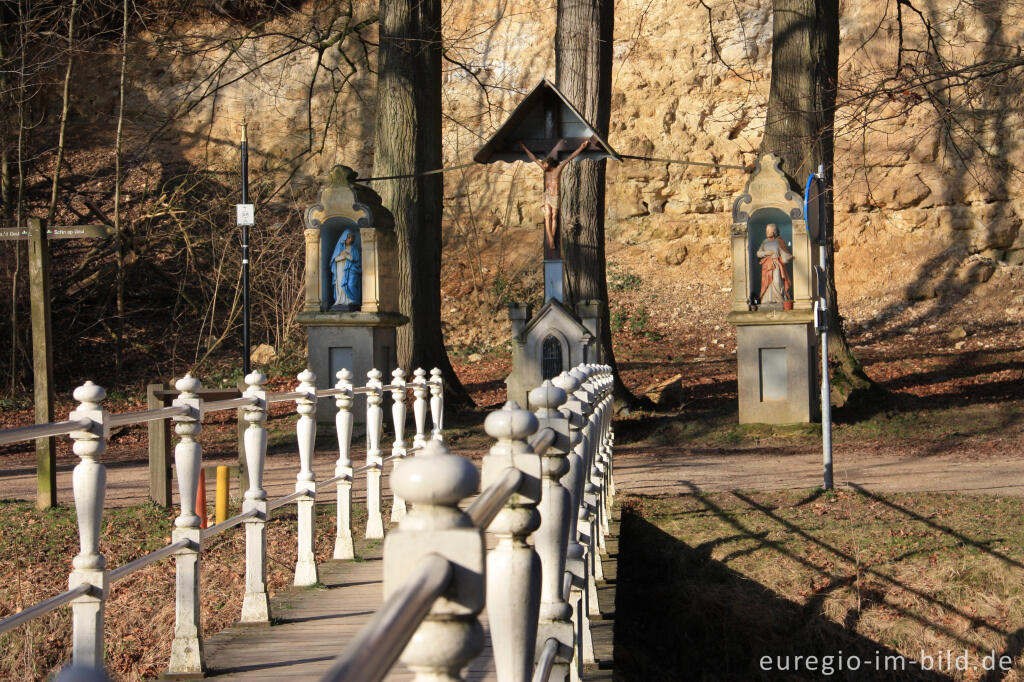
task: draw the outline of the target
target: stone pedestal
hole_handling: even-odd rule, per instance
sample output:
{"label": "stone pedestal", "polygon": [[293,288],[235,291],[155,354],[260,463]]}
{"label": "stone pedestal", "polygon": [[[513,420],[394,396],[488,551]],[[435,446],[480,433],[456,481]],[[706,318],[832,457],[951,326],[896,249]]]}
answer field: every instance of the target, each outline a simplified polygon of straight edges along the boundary
{"label": "stone pedestal", "polygon": [[813,326],[813,316],[803,311],[733,312],[726,319],[737,326],[737,358],[739,423],[761,423],[782,424],[811,422],[818,419],[817,386],[817,338]]}
{"label": "stone pedestal", "polygon": [[[352,383],[357,387],[366,385],[368,372],[375,367],[388,377],[396,366],[396,328],[409,320],[397,312],[397,246],[392,217],[382,205],[379,197],[369,188],[358,184],[354,172],[343,166],[336,166],[330,173],[330,182],[321,192],[318,203],[308,208],[305,215],[306,230],[305,306],[296,321],[308,329],[308,366],[315,375],[317,389],[332,388],[337,381],[337,372],[344,367],[352,372]],[[342,306],[335,302],[335,288],[332,283],[338,276],[332,272],[332,257],[341,238],[352,235],[351,250],[361,269],[357,301]],[[337,410],[334,398],[323,398],[318,403],[316,417],[320,423],[332,423]],[[358,420],[365,410],[353,410]]]}
{"label": "stone pedestal", "polygon": [[[396,365],[396,328],[407,321],[402,315],[354,313],[338,313],[300,314],[297,321],[308,329],[308,366],[316,376],[316,387],[320,389],[333,388],[337,380],[337,372],[343,368],[349,369],[353,376],[352,381],[355,386],[366,386],[368,372],[374,368],[379,369],[385,377],[389,378]],[[334,398],[321,398],[318,402],[316,416],[318,423],[333,423],[337,411]],[[365,410],[355,410],[356,423],[365,422]]]}

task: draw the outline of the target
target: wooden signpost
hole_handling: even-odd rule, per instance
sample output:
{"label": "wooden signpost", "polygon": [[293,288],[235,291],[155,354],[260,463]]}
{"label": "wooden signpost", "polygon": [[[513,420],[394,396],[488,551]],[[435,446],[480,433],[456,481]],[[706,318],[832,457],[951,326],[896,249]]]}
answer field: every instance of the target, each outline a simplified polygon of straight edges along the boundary
{"label": "wooden signpost", "polygon": [[[53,421],[53,405],[54,401],[51,321],[50,315],[49,239],[104,238],[113,235],[113,228],[105,225],[88,225],[56,226],[44,230],[42,219],[28,218],[28,227],[0,228],[0,240],[28,240],[33,360],[35,421],[39,424]],[[36,443],[37,479],[37,495],[36,506],[41,509],[57,505],[55,438],[39,438]]]}

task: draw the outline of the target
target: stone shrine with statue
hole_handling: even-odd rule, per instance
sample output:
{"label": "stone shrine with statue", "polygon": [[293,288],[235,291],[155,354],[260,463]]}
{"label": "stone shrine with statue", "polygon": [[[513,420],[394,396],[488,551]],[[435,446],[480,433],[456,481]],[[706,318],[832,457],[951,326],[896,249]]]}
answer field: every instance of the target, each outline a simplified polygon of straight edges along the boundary
{"label": "stone shrine with statue", "polygon": [[[398,312],[397,275],[394,270],[397,260],[397,244],[391,215],[382,205],[379,196],[369,188],[358,184],[353,169],[338,165],[330,171],[329,184],[321,190],[319,201],[305,211],[305,305],[296,320],[307,329],[309,367],[316,376],[317,389],[334,387],[337,372],[343,368],[351,370],[356,386],[365,383],[368,371],[374,367],[388,377],[396,366],[396,328],[409,321]],[[318,402],[317,419],[322,422],[332,422],[337,409],[333,399],[325,398]]]}
{"label": "stone shrine with statue", "polygon": [[803,201],[780,168],[780,159],[771,153],[760,157],[743,192],[734,202],[731,241],[733,268],[732,306],[727,321],[737,326],[737,359],[739,422],[780,424],[809,422],[818,419],[817,390],[817,339],[814,328],[815,267],[819,258],[806,229]]}

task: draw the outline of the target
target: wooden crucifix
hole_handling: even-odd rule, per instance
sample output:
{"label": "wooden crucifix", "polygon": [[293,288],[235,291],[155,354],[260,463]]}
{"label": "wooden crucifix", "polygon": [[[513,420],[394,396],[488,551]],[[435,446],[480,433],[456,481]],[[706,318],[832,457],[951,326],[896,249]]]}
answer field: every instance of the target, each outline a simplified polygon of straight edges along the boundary
{"label": "wooden crucifix", "polygon": [[621,158],[585,119],[581,113],[553,83],[543,79],[520,103],[501,126],[474,156],[474,160],[479,163],[530,161],[540,166],[544,175],[544,298],[563,301],[563,268],[560,239],[559,213],[561,174],[567,163],[584,159],[598,160],[610,158],[617,160]]}

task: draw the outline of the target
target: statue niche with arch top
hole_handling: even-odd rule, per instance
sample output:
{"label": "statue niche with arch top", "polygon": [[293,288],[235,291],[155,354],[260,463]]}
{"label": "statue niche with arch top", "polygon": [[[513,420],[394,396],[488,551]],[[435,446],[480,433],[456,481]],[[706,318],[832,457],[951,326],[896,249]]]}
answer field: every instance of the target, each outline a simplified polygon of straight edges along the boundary
{"label": "statue niche with arch top", "polygon": [[390,266],[397,262],[397,242],[393,228],[393,217],[383,206],[378,195],[369,188],[358,183],[356,173],[349,167],[338,165],[329,174],[330,183],[321,190],[318,202],[305,211],[306,259],[306,300],[303,313],[354,313],[397,314],[397,274]]}
{"label": "statue niche with arch top", "polygon": [[732,247],[733,263],[733,298],[731,307],[733,312],[754,311],[812,310],[815,291],[814,267],[817,263],[817,250],[812,248],[806,229],[802,197],[794,190],[780,167],[781,159],[774,154],[764,154],[757,161],[753,172],[743,192],[733,203]]}

